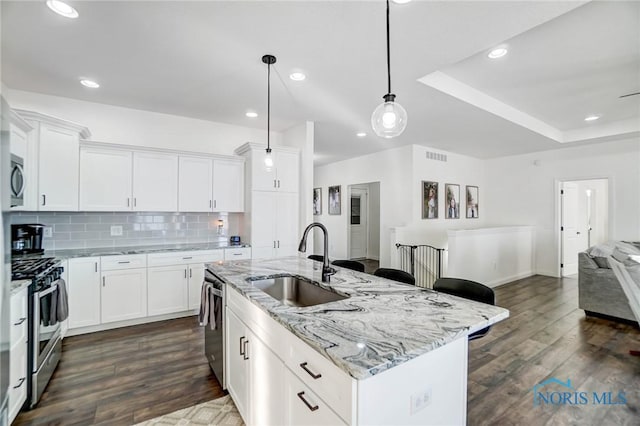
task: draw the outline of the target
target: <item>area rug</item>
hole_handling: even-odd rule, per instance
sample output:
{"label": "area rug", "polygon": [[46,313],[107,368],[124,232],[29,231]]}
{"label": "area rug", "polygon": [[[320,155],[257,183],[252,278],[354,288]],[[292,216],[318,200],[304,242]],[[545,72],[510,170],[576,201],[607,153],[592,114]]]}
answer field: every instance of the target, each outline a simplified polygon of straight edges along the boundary
{"label": "area rug", "polygon": [[218,425],[223,426],[244,426],[244,423],[231,398],[227,396],[203,403],[187,408],[179,410],[169,414],[140,423],[135,426],[172,426],[176,425],[183,426]]}

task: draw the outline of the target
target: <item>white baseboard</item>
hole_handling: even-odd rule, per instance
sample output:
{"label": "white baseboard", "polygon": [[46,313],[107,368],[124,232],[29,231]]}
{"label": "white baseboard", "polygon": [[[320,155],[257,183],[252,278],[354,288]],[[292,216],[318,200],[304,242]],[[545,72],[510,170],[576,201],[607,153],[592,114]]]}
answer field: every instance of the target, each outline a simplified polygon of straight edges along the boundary
{"label": "white baseboard", "polygon": [[537,270],[536,273],[537,275],[541,275],[553,277],[558,278],[559,276],[557,271],[553,270]]}
{"label": "white baseboard", "polygon": [[149,323],[197,315],[198,311],[194,310],[192,311],[185,311],[176,313],[159,315],[157,316],[140,318],[129,320],[103,324],[92,326],[68,329],[65,335],[67,337],[109,330],[124,327]]}
{"label": "white baseboard", "polygon": [[514,275],[497,279],[484,284],[492,288],[496,287],[521,279],[529,277],[536,274],[532,271],[526,271]]}

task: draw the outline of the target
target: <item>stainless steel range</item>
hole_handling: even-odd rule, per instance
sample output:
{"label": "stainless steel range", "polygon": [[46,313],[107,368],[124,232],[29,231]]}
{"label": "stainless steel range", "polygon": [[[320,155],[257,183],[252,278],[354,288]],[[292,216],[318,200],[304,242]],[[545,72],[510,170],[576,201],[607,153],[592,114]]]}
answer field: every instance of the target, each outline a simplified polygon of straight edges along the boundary
{"label": "stainless steel range", "polygon": [[59,261],[54,258],[38,258],[12,260],[12,280],[28,279],[32,281],[28,289],[29,298],[28,307],[29,332],[28,339],[28,375],[27,388],[28,392],[27,407],[34,409],[55,370],[60,358],[62,350],[61,327],[57,317],[58,286],[57,282],[63,271]]}

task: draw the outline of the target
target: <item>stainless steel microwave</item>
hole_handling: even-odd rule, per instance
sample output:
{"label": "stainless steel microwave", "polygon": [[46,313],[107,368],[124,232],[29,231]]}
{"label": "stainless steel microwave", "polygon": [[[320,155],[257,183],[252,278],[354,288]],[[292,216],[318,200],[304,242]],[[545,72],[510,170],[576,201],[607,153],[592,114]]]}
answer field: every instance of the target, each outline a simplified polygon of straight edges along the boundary
{"label": "stainless steel microwave", "polygon": [[25,187],[24,166],[24,162],[22,158],[14,154],[11,154],[10,184],[11,200],[11,207],[19,206],[23,206],[24,191]]}

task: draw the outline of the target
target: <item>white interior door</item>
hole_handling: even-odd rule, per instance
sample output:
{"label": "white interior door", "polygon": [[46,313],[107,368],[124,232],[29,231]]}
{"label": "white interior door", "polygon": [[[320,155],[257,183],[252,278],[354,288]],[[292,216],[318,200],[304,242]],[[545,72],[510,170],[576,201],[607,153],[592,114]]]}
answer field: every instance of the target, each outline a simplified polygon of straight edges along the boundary
{"label": "white interior door", "polygon": [[562,186],[561,201],[561,210],[562,222],[561,226],[562,240],[562,276],[577,274],[578,270],[578,252],[584,250],[580,226],[580,220],[579,216],[580,212],[579,202],[578,185],[573,182],[564,182]]}
{"label": "white interior door", "polygon": [[368,190],[362,189],[352,188],[350,192],[349,227],[350,229],[350,258],[355,259],[367,258],[368,234]]}

